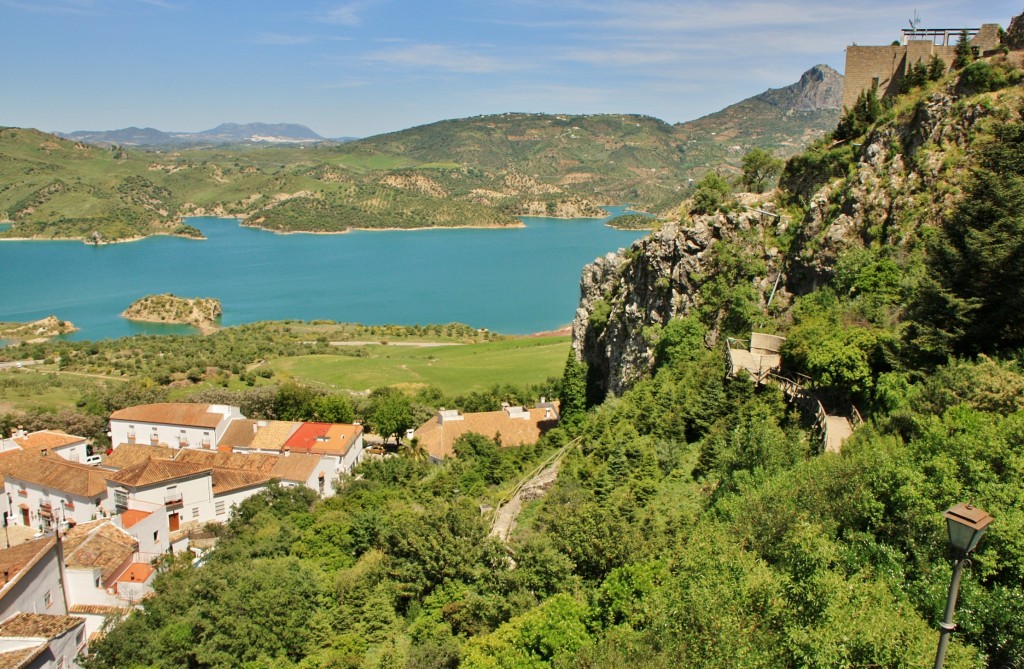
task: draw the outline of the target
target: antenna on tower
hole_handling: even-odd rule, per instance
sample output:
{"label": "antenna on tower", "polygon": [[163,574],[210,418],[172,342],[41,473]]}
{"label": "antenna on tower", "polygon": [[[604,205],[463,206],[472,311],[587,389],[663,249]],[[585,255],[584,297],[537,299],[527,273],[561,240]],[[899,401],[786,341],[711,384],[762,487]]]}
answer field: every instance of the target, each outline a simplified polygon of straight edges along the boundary
{"label": "antenna on tower", "polygon": [[915,35],[922,21],[915,8],[913,18],[908,21],[910,25],[911,29],[911,33]]}

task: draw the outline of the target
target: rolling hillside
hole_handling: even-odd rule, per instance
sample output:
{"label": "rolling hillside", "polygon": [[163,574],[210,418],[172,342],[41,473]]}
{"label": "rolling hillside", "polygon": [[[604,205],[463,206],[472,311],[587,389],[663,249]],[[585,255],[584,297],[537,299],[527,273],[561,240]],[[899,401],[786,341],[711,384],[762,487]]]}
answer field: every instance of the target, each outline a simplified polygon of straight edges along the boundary
{"label": "rolling hillside", "polygon": [[[603,205],[629,203],[652,212],[670,211],[689,195],[689,181],[710,170],[733,172],[748,149],[762,147],[787,157],[836,124],[842,77],[825,66],[816,66],[790,87],[768,91],[702,119],[675,126],[641,115],[554,115],[511,113],[445,121],[344,144],[261,146],[250,144],[162,151],[112,145],[105,149],[32,130],[0,129],[0,216],[13,224],[0,236],[23,238],[74,238],[97,243],[130,239],[153,234],[199,235],[181,221],[189,215],[235,216],[252,225],[283,232],[343,232],[351,229],[518,225],[516,215],[604,216]],[[204,133],[211,137],[299,136],[309,130],[290,125],[226,124]],[[160,131],[128,129],[126,139],[151,137]]]}

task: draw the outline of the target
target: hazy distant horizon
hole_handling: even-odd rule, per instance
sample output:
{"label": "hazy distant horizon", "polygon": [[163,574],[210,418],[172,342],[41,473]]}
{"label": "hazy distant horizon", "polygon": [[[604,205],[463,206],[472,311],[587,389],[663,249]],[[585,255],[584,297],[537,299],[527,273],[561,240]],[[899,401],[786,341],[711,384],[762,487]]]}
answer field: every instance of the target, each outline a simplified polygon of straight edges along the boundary
{"label": "hazy distant horizon", "polygon": [[793,83],[807,69],[820,62],[843,72],[847,44],[890,44],[916,15],[922,27],[974,27],[990,21],[1005,26],[1023,7],[1008,0],[936,0],[908,2],[865,0],[854,5],[822,5],[811,0],[651,1],[580,0],[558,3],[523,0],[501,3],[449,0],[443,4],[395,0],[314,1],[285,6],[229,0],[215,3],[183,0],[0,0],[8,53],[16,54],[16,66],[5,70],[5,99],[0,124],[66,133],[84,130],[114,130],[132,126],[178,132],[199,132],[226,122],[297,123],[325,137],[366,137],[443,120],[517,111],[554,114],[638,113],[674,123],[695,119],[761,92]]}

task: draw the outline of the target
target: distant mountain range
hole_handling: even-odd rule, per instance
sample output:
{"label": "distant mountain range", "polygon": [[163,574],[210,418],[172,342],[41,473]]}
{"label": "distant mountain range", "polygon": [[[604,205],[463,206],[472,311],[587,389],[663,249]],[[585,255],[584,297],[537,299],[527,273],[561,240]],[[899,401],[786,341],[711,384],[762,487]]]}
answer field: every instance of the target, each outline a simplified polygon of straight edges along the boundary
{"label": "distant mountain range", "polygon": [[132,127],[107,131],[79,131],[57,134],[65,138],[101,146],[117,145],[122,146],[195,146],[251,143],[256,144],[303,144],[332,141],[349,141],[354,138],[327,139],[323,137],[304,125],[285,123],[270,124],[264,123],[224,123],[212,129],[198,132],[169,132],[151,128]]}
{"label": "distant mountain range", "polygon": [[[758,144],[774,144],[785,152],[792,152],[806,144],[805,134],[831,130],[835,125],[841,107],[843,76],[826,65],[817,65],[803,74],[800,81],[783,88],[771,89],[702,118],[674,125],[677,134],[688,140],[711,140],[707,151],[698,151],[697,163],[719,160],[728,153],[730,138],[759,139]],[[55,134],[68,139],[101,146],[146,147],[192,147],[231,144],[302,144],[357,141],[354,137],[325,138],[304,125],[289,123],[224,123],[214,128],[198,132],[177,132],[135,127],[104,131],[79,131]],[[450,126],[454,123],[472,122],[471,118],[431,124],[380,136],[391,138],[416,133],[422,129]]]}

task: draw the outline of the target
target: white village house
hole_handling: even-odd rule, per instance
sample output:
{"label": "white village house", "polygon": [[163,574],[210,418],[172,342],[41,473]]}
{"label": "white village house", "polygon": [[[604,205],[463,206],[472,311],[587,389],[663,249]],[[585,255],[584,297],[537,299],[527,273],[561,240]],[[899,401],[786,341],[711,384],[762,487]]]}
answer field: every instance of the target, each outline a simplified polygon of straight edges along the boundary
{"label": "white village house", "polygon": [[7,458],[3,462],[4,486],[11,505],[9,523],[36,528],[43,532],[48,532],[59,526],[67,526],[90,521],[108,513],[101,507],[107,495],[106,475],[110,473],[96,467],[72,462],[56,456],[39,456],[26,454]]}
{"label": "white village house", "polygon": [[134,443],[156,445],[165,445],[172,448],[216,448],[231,422],[243,418],[239,408],[232,406],[189,403],[156,403],[125,408],[112,413],[110,417],[110,442],[115,448],[121,444]]}

